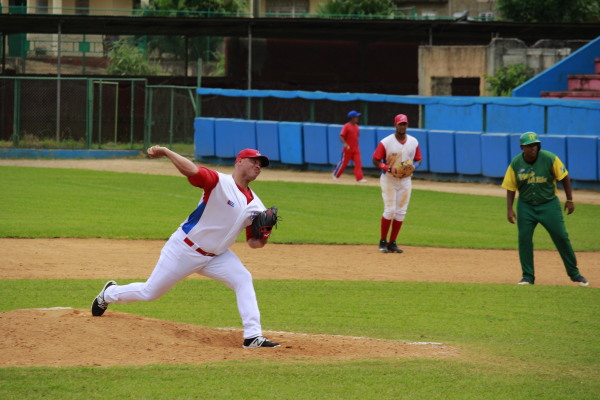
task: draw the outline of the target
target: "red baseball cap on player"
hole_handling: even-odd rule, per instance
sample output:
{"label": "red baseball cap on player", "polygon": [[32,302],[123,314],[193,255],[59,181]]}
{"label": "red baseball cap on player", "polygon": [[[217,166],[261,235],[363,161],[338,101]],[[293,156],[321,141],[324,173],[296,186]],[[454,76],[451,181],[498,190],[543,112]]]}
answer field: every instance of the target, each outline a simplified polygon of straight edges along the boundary
{"label": "red baseball cap on player", "polygon": [[260,159],[261,163],[261,167],[264,167],[269,165],[270,163],[269,159],[265,156],[261,154],[258,150],[252,149],[244,149],[238,153],[236,160],[236,162],[241,159],[249,158]]}
{"label": "red baseball cap on player", "polygon": [[394,124],[396,125],[402,123],[408,123],[408,119],[406,115],[402,114],[398,114],[395,118],[394,120]]}

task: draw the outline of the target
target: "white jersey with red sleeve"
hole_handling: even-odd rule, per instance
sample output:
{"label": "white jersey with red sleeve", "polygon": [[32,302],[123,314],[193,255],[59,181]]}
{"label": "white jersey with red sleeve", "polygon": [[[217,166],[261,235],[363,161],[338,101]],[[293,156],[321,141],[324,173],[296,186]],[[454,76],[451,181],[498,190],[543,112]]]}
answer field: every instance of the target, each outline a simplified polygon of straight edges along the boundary
{"label": "white jersey with red sleeve", "polygon": [[252,190],[244,191],[236,184],[232,176],[220,173],[200,166],[196,175],[188,178],[189,182],[194,186],[204,189],[204,193],[200,202],[197,207],[181,225],[180,229],[186,234],[188,238],[204,251],[218,255],[226,251],[236,240],[239,235],[246,227],[250,226],[255,215],[265,210],[265,206]]}
{"label": "white jersey with red sleeve", "polygon": [[400,143],[394,134],[391,134],[380,141],[373,155],[373,158],[384,161],[385,163],[389,165],[399,156],[401,157],[401,161],[405,161],[409,160],[417,162],[422,160],[422,155],[420,150],[418,141],[414,136],[406,135],[407,139],[404,143]]}

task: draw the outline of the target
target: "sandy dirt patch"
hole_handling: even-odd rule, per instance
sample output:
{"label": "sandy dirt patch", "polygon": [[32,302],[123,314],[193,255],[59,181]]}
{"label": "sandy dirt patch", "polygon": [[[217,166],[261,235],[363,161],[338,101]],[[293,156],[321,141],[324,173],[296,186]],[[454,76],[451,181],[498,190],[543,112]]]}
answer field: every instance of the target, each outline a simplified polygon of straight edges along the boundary
{"label": "sandy dirt patch", "polygon": [[[89,310],[66,309],[29,309],[0,313],[0,333],[4,339],[0,344],[0,367],[15,366],[103,366],[178,363],[176,364],[215,362],[229,360],[254,360],[258,359],[330,362],[382,358],[444,358],[458,355],[458,349],[438,343],[416,343],[327,335],[310,335],[286,332],[264,332],[271,340],[281,343],[281,347],[265,349],[241,349],[242,332],[237,329],[216,329],[143,317],[112,311],[99,318],[90,316]],[[91,341],[87,338],[96,337],[102,332],[103,341]]]}

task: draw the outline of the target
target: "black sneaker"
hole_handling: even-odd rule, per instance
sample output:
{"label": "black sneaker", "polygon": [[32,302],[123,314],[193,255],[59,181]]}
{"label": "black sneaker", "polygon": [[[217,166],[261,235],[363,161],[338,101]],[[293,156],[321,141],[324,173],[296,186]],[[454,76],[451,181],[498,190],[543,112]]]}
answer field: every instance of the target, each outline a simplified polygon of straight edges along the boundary
{"label": "black sneaker", "polygon": [[394,241],[390,241],[387,246],[387,250],[390,252],[397,253],[403,253],[403,250],[397,246],[396,242]]}
{"label": "black sneaker", "polygon": [[379,251],[383,253],[387,253],[388,251],[387,243],[386,239],[381,239],[379,243]]}
{"label": "black sneaker", "polygon": [[529,281],[528,279],[524,278],[522,279],[516,284],[521,285],[533,285],[534,283]]}
{"label": "black sneaker", "polygon": [[91,307],[91,311],[93,316],[102,316],[106,310],[108,306],[104,299],[104,293],[107,288],[113,285],[116,285],[116,282],[111,280],[107,282],[102,290],[94,300]]}
{"label": "black sneaker", "polygon": [[245,339],[243,343],[243,349],[254,348],[267,347],[271,348],[280,346],[280,344],[272,342],[265,338],[261,336],[258,336],[254,338]]}
{"label": "black sneaker", "polygon": [[582,276],[580,275],[573,279],[572,280],[572,281],[577,283],[581,286],[585,286],[584,287],[589,285],[589,282]]}

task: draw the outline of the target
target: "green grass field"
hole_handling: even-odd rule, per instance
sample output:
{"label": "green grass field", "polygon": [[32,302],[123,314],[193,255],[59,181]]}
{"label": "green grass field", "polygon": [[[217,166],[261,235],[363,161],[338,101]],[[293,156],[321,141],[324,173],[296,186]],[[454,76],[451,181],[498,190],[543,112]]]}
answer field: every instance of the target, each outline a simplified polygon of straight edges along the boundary
{"label": "green grass field", "polygon": [[[85,399],[106,398],[165,399],[597,399],[600,392],[600,290],[595,288],[446,283],[257,280],[255,284],[261,307],[263,328],[270,330],[347,335],[407,341],[440,342],[460,348],[460,356],[448,359],[390,359],[355,362],[318,363],[299,360],[273,361],[228,361],[189,365],[154,365],[139,367],[0,368],[0,399]],[[0,237],[33,237],[166,238],[196,205],[201,193],[182,178],[75,170],[0,167]],[[267,182],[256,182],[252,185],[266,205],[279,205],[283,219],[272,241],[290,243],[326,243],[371,244],[377,235],[381,205],[379,187]],[[408,245],[515,249],[517,229],[505,221],[505,199],[414,190],[403,237]],[[231,292],[221,284],[210,280],[185,280],[156,302],[119,305],[119,311],[151,317],[213,327],[239,326],[239,318]],[[0,310],[60,306],[85,308],[104,281],[94,280],[0,280]],[[576,213],[566,218],[568,231],[577,251],[600,251],[600,206],[578,204]],[[546,232],[538,228],[535,248],[553,248]],[[105,340],[101,332],[93,340]]]}

